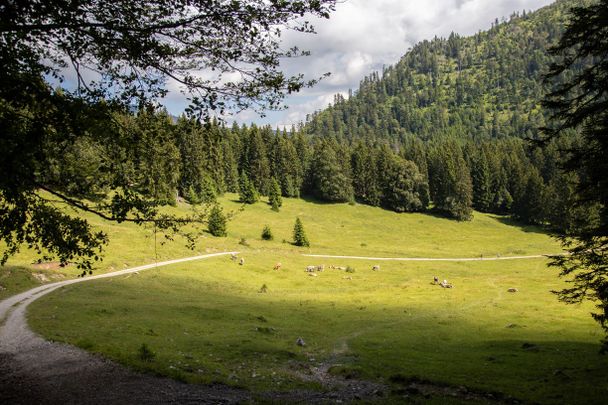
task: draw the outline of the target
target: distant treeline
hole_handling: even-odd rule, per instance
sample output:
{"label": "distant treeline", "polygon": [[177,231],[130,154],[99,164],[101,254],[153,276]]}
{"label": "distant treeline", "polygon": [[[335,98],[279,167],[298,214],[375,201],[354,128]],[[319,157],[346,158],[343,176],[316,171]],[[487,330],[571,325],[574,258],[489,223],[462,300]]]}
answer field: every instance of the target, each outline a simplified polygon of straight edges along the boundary
{"label": "distant treeline", "polygon": [[400,143],[391,143],[387,141],[349,140],[332,136],[312,137],[299,130],[276,132],[269,127],[239,126],[226,127],[215,122],[204,124],[181,117],[175,123],[166,112],[143,111],[134,115],[121,115],[116,120],[124,149],[105,150],[104,145],[82,142],[78,143],[77,155],[86,158],[66,157],[65,167],[59,171],[78,176],[96,176],[97,183],[104,172],[120,173],[140,192],[164,203],[174,204],[178,196],[194,203],[213,201],[217,195],[227,192],[246,192],[243,187],[253,187],[260,195],[267,195],[276,180],[284,197],[308,196],[327,202],[357,202],[400,212],[419,212],[431,210],[459,220],[470,220],[473,209],[483,212],[507,214],[527,223],[549,225],[559,229],[566,229],[576,224],[581,215],[590,216],[589,209],[568,209],[576,179],[563,174],[558,168],[562,152],[570,145],[554,143],[544,148],[536,148],[526,141],[516,138],[492,139],[476,141],[446,137],[425,142],[413,136]]}

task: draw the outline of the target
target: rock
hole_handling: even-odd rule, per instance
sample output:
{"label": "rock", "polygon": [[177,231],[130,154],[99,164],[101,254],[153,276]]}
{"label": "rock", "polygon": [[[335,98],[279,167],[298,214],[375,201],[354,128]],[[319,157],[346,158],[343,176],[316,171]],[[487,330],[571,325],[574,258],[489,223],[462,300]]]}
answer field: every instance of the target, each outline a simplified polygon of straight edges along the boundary
{"label": "rock", "polygon": [[296,343],[297,345],[302,347],[306,346],[306,344],[304,340],[300,337],[298,337],[296,341]]}
{"label": "rock", "polygon": [[518,291],[518,289],[516,288],[510,288],[509,287],[508,292],[513,293],[519,292]]}
{"label": "rock", "polygon": [[521,348],[527,351],[537,352],[540,350],[538,346],[534,344],[525,342],[527,343],[525,343],[522,344]]}
{"label": "rock", "polygon": [[553,373],[554,376],[559,377],[565,380],[569,380],[571,379],[569,375],[567,375],[564,371],[560,369],[556,369]]}

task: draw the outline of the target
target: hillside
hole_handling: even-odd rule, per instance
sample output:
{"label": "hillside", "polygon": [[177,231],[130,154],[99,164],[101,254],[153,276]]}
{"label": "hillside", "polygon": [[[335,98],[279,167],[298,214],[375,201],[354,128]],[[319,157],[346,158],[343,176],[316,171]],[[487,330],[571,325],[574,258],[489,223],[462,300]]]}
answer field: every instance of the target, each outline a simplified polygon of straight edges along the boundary
{"label": "hillside", "polygon": [[485,139],[510,137],[533,138],[537,137],[537,128],[545,124],[545,113],[540,109],[539,102],[543,95],[543,75],[552,60],[547,50],[557,42],[563,30],[569,8],[585,1],[559,0],[553,4],[531,13],[513,13],[508,21],[495,20],[491,29],[466,38],[453,33],[447,38],[436,38],[418,43],[394,66],[390,66],[380,73],[374,73],[362,80],[359,88],[348,99],[336,94],[333,106],[312,116],[306,126],[307,133],[317,135],[334,135],[351,139],[361,138],[366,139],[377,138],[403,141],[409,134],[426,140],[445,135],[452,135],[461,138]]}

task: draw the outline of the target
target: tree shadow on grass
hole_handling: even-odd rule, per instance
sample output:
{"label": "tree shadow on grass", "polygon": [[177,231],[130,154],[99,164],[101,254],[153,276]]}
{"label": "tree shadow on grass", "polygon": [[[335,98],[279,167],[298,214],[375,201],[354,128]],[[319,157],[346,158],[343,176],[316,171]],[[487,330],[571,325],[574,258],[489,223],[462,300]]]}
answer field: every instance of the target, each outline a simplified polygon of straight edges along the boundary
{"label": "tree shadow on grass", "polygon": [[518,228],[523,231],[527,233],[534,233],[548,235],[546,234],[551,234],[550,229],[548,228],[536,225],[530,225],[508,216],[503,216],[499,215],[489,214],[490,217],[505,225]]}

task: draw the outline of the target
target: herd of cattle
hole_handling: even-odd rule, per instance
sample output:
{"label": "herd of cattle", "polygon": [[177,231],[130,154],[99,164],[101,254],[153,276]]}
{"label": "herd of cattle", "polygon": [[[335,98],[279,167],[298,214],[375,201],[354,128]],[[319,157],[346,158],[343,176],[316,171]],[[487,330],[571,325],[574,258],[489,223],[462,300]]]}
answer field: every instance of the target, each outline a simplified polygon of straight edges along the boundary
{"label": "herd of cattle", "polygon": [[[310,275],[308,276],[317,277],[317,272],[323,272],[325,269],[325,264],[319,265],[310,265],[306,266],[305,271]],[[432,284],[437,285],[443,288],[447,288],[450,289],[454,286],[446,281],[448,280],[439,281],[439,277],[435,276],[434,275]],[[231,259],[236,262],[237,260],[240,266],[245,265],[245,259],[241,257],[240,260],[236,253],[231,253]],[[328,268],[334,270],[340,270],[345,271],[348,269],[347,267],[330,265]],[[275,270],[279,270],[282,268],[282,264],[278,261],[273,268]],[[380,271],[380,265],[373,265],[371,269],[373,271]],[[514,293],[519,292],[518,288],[509,288],[507,292]],[[352,276],[343,277],[346,279],[352,280]]]}

